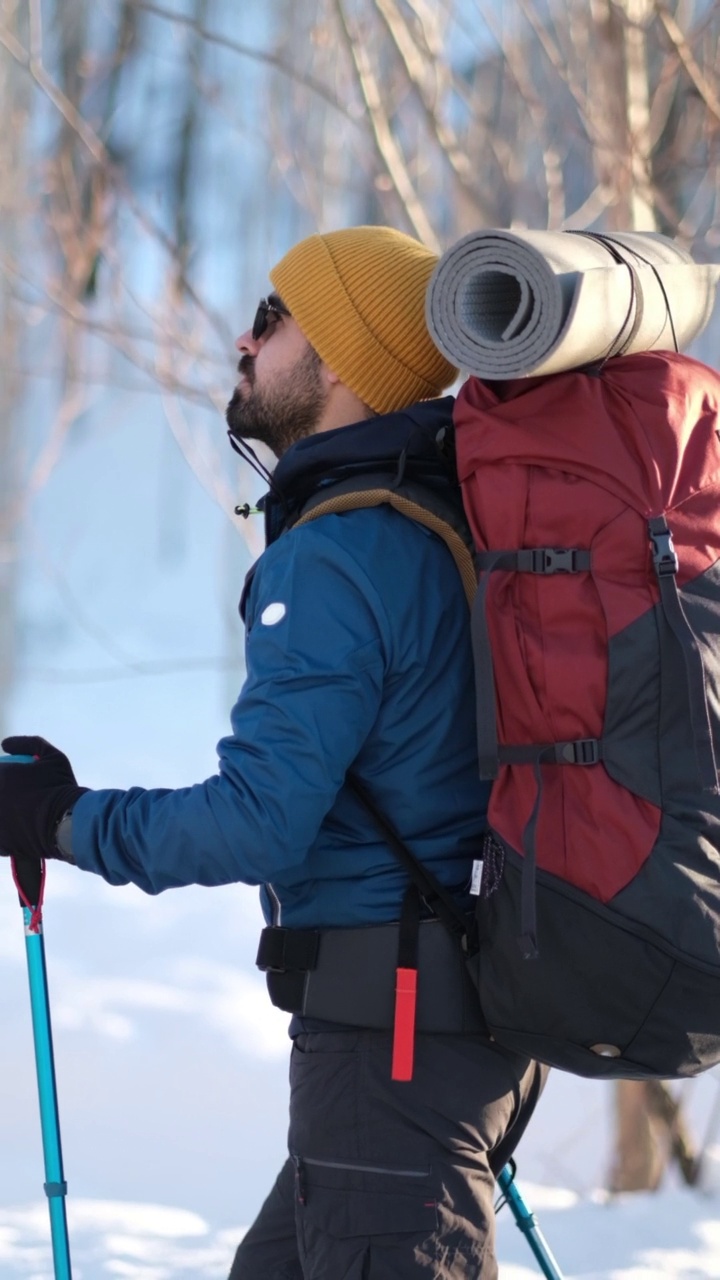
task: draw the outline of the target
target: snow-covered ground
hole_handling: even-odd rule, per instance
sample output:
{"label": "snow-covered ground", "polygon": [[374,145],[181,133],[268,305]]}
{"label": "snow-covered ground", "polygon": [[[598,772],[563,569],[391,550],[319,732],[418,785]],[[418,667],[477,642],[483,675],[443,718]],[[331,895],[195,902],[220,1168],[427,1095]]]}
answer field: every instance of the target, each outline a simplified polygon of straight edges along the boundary
{"label": "snow-covered ground", "polygon": [[[529,1184],[522,1188],[526,1199],[531,1204],[567,1280],[716,1280],[720,1275],[720,1196],[678,1189],[606,1200],[597,1195],[583,1200],[570,1192]],[[187,1280],[189,1276],[224,1279],[241,1230],[237,1227],[212,1225],[191,1211],[149,1204],[80,1200],[71,1203],[69,1213],[74,1278],[78,1280],[103,1280],[121,1276],[131,1280]],[[0,1210],[0,1273],[4,1279],[53,1280],[45,1205],[33,1204]],[[540,1274],[525,1242],[505,1208],[497,1218],[501,1280],[532,1280]]]}

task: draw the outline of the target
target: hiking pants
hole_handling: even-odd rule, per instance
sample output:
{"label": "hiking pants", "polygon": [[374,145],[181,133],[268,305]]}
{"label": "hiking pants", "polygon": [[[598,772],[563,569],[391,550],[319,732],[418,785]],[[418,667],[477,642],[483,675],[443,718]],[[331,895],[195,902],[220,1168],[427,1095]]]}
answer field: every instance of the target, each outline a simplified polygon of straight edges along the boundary
{"label": "hiking pants", "polygon": [[417,1035],[414,1077],[409,1083],[391,1081],[391,1039],[388,1032],[346,1030],[305,1033],[295,1038],[291,1059],[289,1157],[255,1222],[239,1245],[229,1280],[425,1280],[497,1280],[494,1240],[495,1175],[504,1166],[527,1125],[546,1078],[546,1069],[522,1056],[498,1048],[479,1035]]}

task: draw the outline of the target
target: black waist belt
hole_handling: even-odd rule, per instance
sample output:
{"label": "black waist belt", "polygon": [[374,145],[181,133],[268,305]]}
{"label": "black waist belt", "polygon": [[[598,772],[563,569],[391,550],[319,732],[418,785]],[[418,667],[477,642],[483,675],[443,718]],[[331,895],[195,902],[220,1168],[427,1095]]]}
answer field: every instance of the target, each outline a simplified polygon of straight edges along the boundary
{"label": "black waist belt", "polygon": [[[262,931],[256,964],[265,972],[272,1004],[288,1012],[369,1029],[389,1029],[393,1028],[399,929],[397,922],[386,925],[314,930],[267,927]],[[438,919],[420,922],[419,937],[416,1029],[421,1032],[452,1033],[477,1033],[485,1031],[477,993],[471,982],[460,947]]]}

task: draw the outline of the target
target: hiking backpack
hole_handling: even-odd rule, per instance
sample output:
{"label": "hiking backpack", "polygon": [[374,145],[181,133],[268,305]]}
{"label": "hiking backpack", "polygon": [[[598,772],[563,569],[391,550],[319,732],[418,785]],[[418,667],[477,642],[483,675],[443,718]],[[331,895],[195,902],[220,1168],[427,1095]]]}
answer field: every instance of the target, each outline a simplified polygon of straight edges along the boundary
{"label": "hiking backpack", "polygon": [[474,929],[420,865],[367,793],[353,784],[422,895],[462,941],[490,1035],[500,1044],[581,1076],[632,1078],[690,1076],[720,1062],[720,804],[716,760],[720,742],[720,375],[686,356],[656,352],[610,359],[601,368],[493,385],[470,377],[461,390],[454,411],[457,468],[472,544],[463,543],[460,523],[425,495],[357,478],[316,495],[301,518],[387,501],[443,536],[461,571],[472,606],[480,773],[493,781]]}
{"label": "hiking backpack", "polygon": [[720,1061],[720,806],[716,760],[720,739],[720,376],[690,358],[668,353],[650,353],[608,360],[599,372],[574,372],[493,387],[471,378],[461,390],[455,411],[458,474],[477,552],[480,584],[473,608],[481,775],[494,778],[478,914],[477,982],[486,1021],[498,1042],[584,1076],[690,1076]]}

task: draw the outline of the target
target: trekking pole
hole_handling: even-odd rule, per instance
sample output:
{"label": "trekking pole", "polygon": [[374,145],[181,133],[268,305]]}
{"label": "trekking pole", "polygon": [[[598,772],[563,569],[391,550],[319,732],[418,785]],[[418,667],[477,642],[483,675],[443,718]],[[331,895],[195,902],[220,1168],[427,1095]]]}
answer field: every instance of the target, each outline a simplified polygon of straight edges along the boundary
{"label": "trekking pole", "polygon": [[[44,1189],[48,1199],[55,1280],[72,1280],[65,1201],[67,1185],[64,1179],[47,979],[42,921],[42,907],[45,877],[45,863],[11,858],[13,877],[19,896],[24,918],[26,951],[40,1112],[45,1176]],[[33,764],[33,756],[0,756],[0,764]]]}
{"label": "trekking pole", "polygon": [[[549,1280],[563,1280],[562,1273],[537,1223],[535,1216],[528,1207],[515,1183],[516,1167],[514,1160],[510,1160],[496,1178],[504,1197],[504,1201],[509,1205],[517,1226],[526,1237],[530,1248],[536,1259],[544,1276]],[[502,1207],[502,1200],[498,1207]]]}

